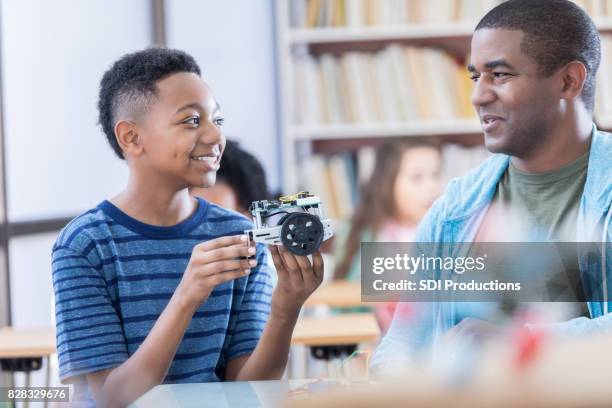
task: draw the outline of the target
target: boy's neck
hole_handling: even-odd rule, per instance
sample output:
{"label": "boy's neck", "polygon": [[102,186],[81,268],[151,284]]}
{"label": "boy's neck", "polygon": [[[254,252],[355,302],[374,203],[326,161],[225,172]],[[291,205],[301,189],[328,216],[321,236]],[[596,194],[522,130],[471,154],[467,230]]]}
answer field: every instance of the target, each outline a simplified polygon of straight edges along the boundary
{"label": "boy's neck", "polygon": [[184,188],[180,190],[159,188],[158,183],[155,187],[149,185],[141,180],[135,180],[131,178],[127,186],[119,195],[110,200],[111,202],[129,216],[149,225],[164,226],[170,226],[178,224],[193,214],[197,207],[197,201],[194,197],[190,195],[188,189]]}

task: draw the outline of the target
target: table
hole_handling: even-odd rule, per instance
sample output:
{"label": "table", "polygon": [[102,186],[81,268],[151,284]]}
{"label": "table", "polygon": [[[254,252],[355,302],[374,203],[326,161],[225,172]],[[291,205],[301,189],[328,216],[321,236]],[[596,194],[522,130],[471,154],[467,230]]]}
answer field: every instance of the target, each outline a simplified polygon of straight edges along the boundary
{"label": "table", "polygon": [[544,335],[528,360],[519,359],[521,343],[504,339],[493,339],[482,343],[466,355],[464,346],[455,345],[454,349],[439,348],[437,352],[448,357],[463,355],[461,360],[449,361],[446,357],[443,364],[432,359],[423,359],[418,363],[405,365],[400,372],[393,369],[382,371],[375,381],[358,388],[352,384],[350,392],[344,389],[313,393],[308,398],[288,400],[288,408],[368,408],[372,407],[485,408],[507,408],[528,407],[551,408],[612,408],[612,391],[610,385],[612,374],[612,334],[593,335],[576,338]]}
{"label": "table", "polygon": [[174,384],[156,386],[134,402],[131,407],[195,407],[200,408],[205,406],[219,408],[229,407],[233,408],[238,407],[242,408],[253,407],[270,407],[283,406],[282,402],[287,396],[289,390],[294,389],[314,380],[301,379],[301,380],[233,382]]}
{"label": "table", "polygon": [[374,342],[378,340],[380,336],[380,329],[373,313],[349,313],[320,317],[304,317],[297,321],[293,334],[292,344],[300,344],[308,346],[340,345],[349,344],[356,344],[364,342]]}
{"label": "table", "polygon": [[4,327],[0,329],[0,363],[4,370],[11,372],[11,383],[13,382],[12,373],[17,372],[25,372],[26,379],[25,387],[30,387],[30,372],[41,368],[43,358],[47,358],[46,382],[45,386],[49,387],[50,375],[50,366],[49,355],[56,353],[56,343],[55,330],[51,328],[47,329],[17,329],[10,327]]}
{"label": "table", "polygon": [[347,308],[367,305],[368,303],[361,301],[361,286],[359,282],[335,281],[320,286],[305,302],[305,307],[313,307],[321,305],[338,308]]}
{"label": "table", "polygon": [[[314,358],[327,361],[328,374],[337,371],[338,367],[331,364],[331,360],[338,360],[355,352],[359,343],[372,343],[378,341],[380,337],[380,329],[373,313],[348,313],[321,317],[302,317],[296,324],[291,341],[291,345],[303,345],[307,347]],[[307,356],[305,360],[305,369],[308,373]]]}
{"label": "table", "polygon": [[10,327],[4,327],[0,329],[0,358],[4,359],[13,358],[26,358],[47,357],[56,352],[56,343],[55,330],[51,328],[49,329],[17,329]]}

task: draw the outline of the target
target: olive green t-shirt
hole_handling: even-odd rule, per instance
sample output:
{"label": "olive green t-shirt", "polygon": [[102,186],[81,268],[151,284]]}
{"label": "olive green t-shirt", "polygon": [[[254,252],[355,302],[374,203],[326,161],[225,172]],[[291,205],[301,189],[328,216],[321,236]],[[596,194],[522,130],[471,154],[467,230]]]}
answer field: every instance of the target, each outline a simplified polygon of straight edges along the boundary
{"label": "olive green t-shirt", "polygon": [[542,173],[527,173],[519,170],[511,163],[498,185],[493,204],[497,206],[504,213],[510,213],[520,217],[519,223],[525,238],[531,241],[575,241],[578,210],[586,178],[589,154],[588,152],[572,163],[553,171]]}
{"label": "olive green t-shirt", "polygon": [[[572,163],[553,171],[542,173],[529,173],[518,170],[511,163],[499,183],[491,206],[477,234],[476,240],[482,242],[571,242],[576,240],[576,227],[579,207],[587,174],[589,153],[587,152]],[[576,295],[576,301],[584,300],[584,294],[578,272],[577,257],[575,253],[564,260],[565,265],[570,265],[564,273],[568,273],[568,278]],[[583,301],[576,314],[589,316]]]}

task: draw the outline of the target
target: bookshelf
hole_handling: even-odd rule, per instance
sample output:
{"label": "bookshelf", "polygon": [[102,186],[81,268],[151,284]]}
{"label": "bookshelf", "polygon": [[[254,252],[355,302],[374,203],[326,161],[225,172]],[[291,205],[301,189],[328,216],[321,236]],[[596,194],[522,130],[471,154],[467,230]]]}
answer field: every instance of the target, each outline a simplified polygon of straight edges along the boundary
{"label": "bookshelf", "polygon": [[[276,0],[277,55],[280,93],[283,178],[283,191],[290,192],[309,187],[319,190],[320,180],[331,176],[311,172],[314,167],[320,171],[323,165],[321,156],[348,153],[359,161],[363,155],[372,166],[373,153],[356,151],[364,146],[373,145],[383,139],[417,137],[435,138],[443,143],[474,144],[474,140],[482,140],[481,127],[469,103],[471,84],[464,68],[474,27],[484,13],[502,1],[494,0]],[[384,65],[385,55],[391,53],[390,48],[397,54],[414,55],[415,49],[428,57],[430,70],[447,63],[446,74],[452,69],[451,82],[460,82],[459,67],[467,81],[451,99],[461,108],[447,107],[436,114],[405,114],[406,106],[398,108],[402,113],[380,114],[376,117],[363,117],[368,110],[357,106],[362,116],[355,114],[355,106],[348,106],[361,95],[373,96],[365,92],[350,94],[351,89],[362,84],[364,76],[350,82],[351,67],[356,72],[365,59],[371,70]],[[607,41],[608,46],[602,46],[602,66],[610,66],[606,60],[612,58],[612,6],[612,0],[584,0],[576,2],[589,12]],[[596,115],[598,126],[612,130],[612,73],[598,76],[598,94]],[[420,17],[417,12],[401,21],[394,12],[400,3],[419,6]],[[361,177],[362,169],[353,169],[340,176],[343,180]],[[369,88],[385,88],[380,76],[373,74]],[[484,157],[479,151],[464,162],[467,166]],[[344,82],[342,90],[329,92],[329,84]],[[453,147],[452,155],[454,160],[464,155]],[[446,8],[455,10],[440,16],[438,11]],[[372,10],[380,21],[371,21]],[[355,12],[356,3],[365,9]],[[431,102],[438,109],[439,100]],[[600,82],[608,85],[601,91]],[[315,114],[306,114],[313,107]],[[317,184],[307,183],[314,178]],[[334,148],[334,143],[343,148]],[[429,84],[428,92],[434,87]],[[347,191],[345,186],[338,190]]]}

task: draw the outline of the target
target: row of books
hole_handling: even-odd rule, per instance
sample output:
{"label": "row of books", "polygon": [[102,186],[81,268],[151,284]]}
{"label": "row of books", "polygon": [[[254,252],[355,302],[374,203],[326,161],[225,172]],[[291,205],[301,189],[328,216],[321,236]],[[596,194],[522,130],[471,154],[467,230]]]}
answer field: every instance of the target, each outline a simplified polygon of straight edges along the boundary
{"label": "row of books", "polygon": [[502,1],[498,0],[296,0],[292,0],[291,5],[291,19],[293,28],[338,27],[388,26],[426,23],[442,23],[460,21],[474,21],[481,17],[489,10]]}
{"label": "row of books", "polygon": [[[461,22],[476,22],[481,18],[491,9],[502,2],[502,0],[290,0],[291,22],[293,28],[390,26],[413,24]],[[612,16],[612,0],[573,0],[594,18],[599,18]]]}
{"label": "row of books", "polygon": [[[324,210],[327,216],[334,219],[346,219],[351,216],[355,207],[358,202],[360,189],[366,184],[374,168],[376,151],[375,147],[365,146],[354,152],[330,155],[317,154],[310,157],[305,165],[301,166],[300,183],[303,188],[319,195],[324,205]],[[450,179],[464,175],[470,170],[476,167],[490,155],[483,145],[472,147],[466,147],[456,144],[445,144],[442,149],[443,165],[441,182],[444,186]]]}
{"label": "row of books", "polygon": [[443,51],[431,48],[404,47],[394,44],[376,53],[347,52],[338,56],[324,53],[317,58],[311,55],[299,55],[294,58],[295,112],[295,123],[305,125],[355,123],[404,122],[408,121],[474,117],[474,112],[470,100],[472,85],[465,67]]}

